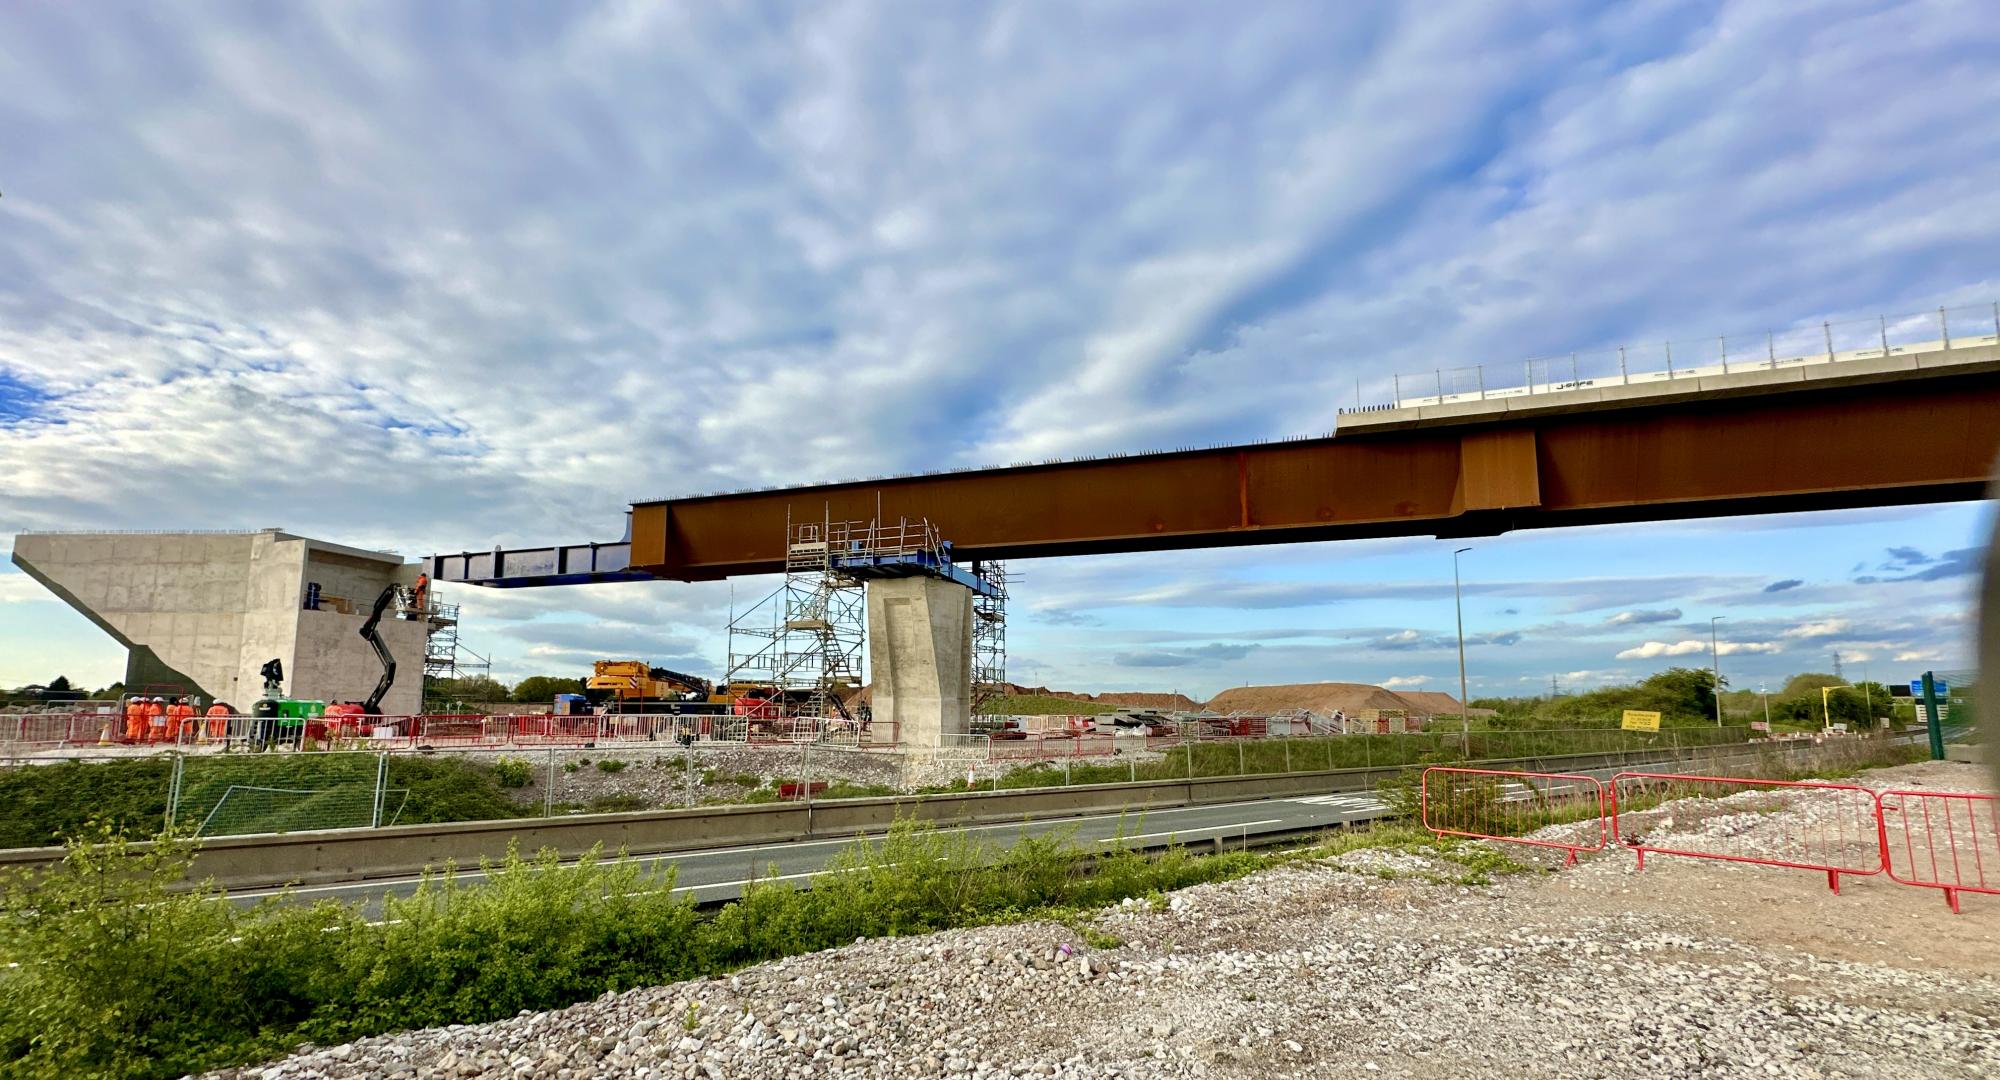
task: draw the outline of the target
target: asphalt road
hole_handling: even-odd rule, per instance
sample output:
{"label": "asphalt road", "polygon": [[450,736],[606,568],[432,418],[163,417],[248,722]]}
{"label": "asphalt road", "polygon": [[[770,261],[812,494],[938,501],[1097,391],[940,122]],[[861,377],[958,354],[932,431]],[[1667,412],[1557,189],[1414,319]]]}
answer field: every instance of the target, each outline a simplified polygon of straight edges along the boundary
{"label": "asphalt road", "polygon": [[[1359,823],[1387,816],[1386,807],[1369,792],[1341,792],[1149,811],[1138,814],[1114,813],[1017,823],[950,827],[954,831],[984,834],[998,844],[1009,845],[1021,838],[1070,829],[1078,845],[1125,842],[1150,847],[1184,844],[1252,845],[1282,836]],[[677,894],[691,894],[698,903],[712,903],[735,899],[750,880],[774,878],[807,885],[853,837],[637,856],[646,867],[677,867]],[[327,898],[360,903],[371,917],[379,914],[383,895],[408,896],[422,879],[405,877],[293,888],[230,892],[229,900],[246,906],[277,895],[304,904]],[[1619,771],[1672,771],[1675,760],[1583,770],[1581,774],[1606,780]],[[477,883],[488,875],[476,868],[460,870],[459,881]],[[1523,789],[1511,797],[1526,798]]]}
{"label": "asphalt road", "polygon": [[[985,835],[997,844],[1010,845],[1020,838],[1070,830],[1078,845],[1124,842],[1149,846],[1184,843],[1252,844],[1271,834],[1300,833],[1384,816],[1383,805],[1370,794],[1348,793],[1147,811],[1142,814],[1107,814],[1019,823],[957,827],[952,830]],[[845,838],[680,852],[636,857],[644,866],[675,866],[678,874],[676,893],[691,894],[698,902],[711,903],[736,898],[748,882],[759,877],[807,883],[854,838]],[[421,879],[410,877],[294,888],[231,892],[229,899],[245,906],[278,895],[304,904],[325,899],[364,902],[370,916],[379,912],[383,894],[409,895]],[[478,882],[487,876],[475,868],[458,872],[461,882]]]}

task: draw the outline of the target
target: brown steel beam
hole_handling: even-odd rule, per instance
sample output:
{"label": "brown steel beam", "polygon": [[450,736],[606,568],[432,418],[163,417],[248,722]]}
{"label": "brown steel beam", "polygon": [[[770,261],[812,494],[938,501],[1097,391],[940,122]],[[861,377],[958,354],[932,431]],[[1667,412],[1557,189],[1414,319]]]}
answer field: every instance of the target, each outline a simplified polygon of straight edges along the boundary
{"label": "brown steel beam", "polygon": [[1011,558],[1405,535],[1478,536],[1519,528],[1977,499],[2000,444],[2000,374],[1984,373],[1515,419],[1499,418],[1466,426],[1371,432],[1297,441],[641,503],[632,508],[632,567],[687,581],[779,571],[787,518],[868,520],[877,514],[931,519],[965,558]]}

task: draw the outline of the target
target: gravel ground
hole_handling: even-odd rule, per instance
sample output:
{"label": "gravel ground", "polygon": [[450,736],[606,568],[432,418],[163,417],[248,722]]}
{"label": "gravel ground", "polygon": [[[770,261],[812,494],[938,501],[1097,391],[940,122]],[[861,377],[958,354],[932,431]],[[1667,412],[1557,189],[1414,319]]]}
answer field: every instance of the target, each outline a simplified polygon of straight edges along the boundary
{"label": "gravel ground", "polygon": [[[629,992],[543,1015],[375,1038],[211,1076],[232,1078],[605,1077],[1319,1077],[1335,1073],[1387,1077],[1972,1077],[2000,1075],[2000,896],[1966,896],[1966,914],[1952,917],[1936,892],[1859,878],[1834,897],[1815,873],[1659,857],[1638,873],[1628,852],[1609,851],[1567,871],[1501,876],[1494,885],[1468,884],[1465,866],[1423,855],[1365,850],[1176,893],[1159,905],[1136,900],[1094,917],[1095,949],[1070,927],[1042,922],[868,942],[748,969],[734,976]],[[1978,791],[1978,770],[1930,763],[1870,775],[1870,783]],[[1756,815],[1767,828],[1786,828],[1783,812]]]}

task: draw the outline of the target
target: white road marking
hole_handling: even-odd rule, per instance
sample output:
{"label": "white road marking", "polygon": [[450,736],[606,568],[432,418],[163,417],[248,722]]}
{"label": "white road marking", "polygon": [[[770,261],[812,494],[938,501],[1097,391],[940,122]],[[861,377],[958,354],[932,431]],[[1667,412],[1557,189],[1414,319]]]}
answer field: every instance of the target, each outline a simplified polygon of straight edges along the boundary
{"label": "white road marking", "polygon": [[1328,794],[1302,797],[1285,800],[1290,802],[1345,809],[1379,809],[1385,806],[1380,800],[1372,796],[1361,794]]}

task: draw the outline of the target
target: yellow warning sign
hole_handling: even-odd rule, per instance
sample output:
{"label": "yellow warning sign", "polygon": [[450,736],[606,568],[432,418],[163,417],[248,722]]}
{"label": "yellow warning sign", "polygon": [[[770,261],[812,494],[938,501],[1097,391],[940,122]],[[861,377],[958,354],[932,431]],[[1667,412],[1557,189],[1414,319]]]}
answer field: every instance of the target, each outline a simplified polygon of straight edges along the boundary
{"label": "yellow warning sign", "polygon": [[1622,729],[1627,730],[1639,730],[1656,732],[1660,729],[1661,713],[1656,711],[1626,710],[1623,713]]}

